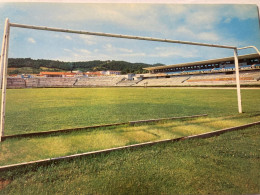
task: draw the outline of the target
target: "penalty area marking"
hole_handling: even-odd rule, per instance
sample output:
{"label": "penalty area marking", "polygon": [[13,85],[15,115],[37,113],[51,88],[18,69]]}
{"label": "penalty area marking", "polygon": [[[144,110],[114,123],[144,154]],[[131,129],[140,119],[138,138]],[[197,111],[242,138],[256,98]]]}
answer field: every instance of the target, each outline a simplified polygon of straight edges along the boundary
{"label": "penalty area marking", "polygon": [[169,139],[152,142],[148,142],[119,147],[112,148],[108,149],[89,152],[71,155],[53,158],[39,160],[21,163],[2,166],[0,166],[0,171],[4,171],[27,166],[32,165],[37,165],[37,166],[41,165],[45,165],[63,160],[71,160],[75,158],[92,156],[93,155],[104,154],[116,151],[128,149],[135,149],[146,146],[151,146],[157,144],[164,143],[181,141],[190,139],[203,138],[208,138],[216,136],[218,136],[225,133],[244,129],[252,126],[259,125],[260,125],[260,121],[256,121],[258,122],[250,123],[245,125],[228,128],[223,129],[211,132],[201,134],[182,137],[173,139]]}

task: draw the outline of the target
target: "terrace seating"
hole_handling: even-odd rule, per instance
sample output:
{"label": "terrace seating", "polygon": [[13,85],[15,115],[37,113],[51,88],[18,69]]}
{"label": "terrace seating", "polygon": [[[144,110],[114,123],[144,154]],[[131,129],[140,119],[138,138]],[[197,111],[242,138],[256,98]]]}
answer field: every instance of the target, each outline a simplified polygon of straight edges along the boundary
{"label": "terrace seating", "polygon": [[[145,79],[137,84],[136,86],[145,86],[143,85],[152,86],[162,86],[177,85],[181,85],[184,83],[182,82],[186,80],[190,77],[188,76],[173,76],[175,77],[167,78],[161,78],[155,79],[153,78],[149,79]],[[145,84],[146,83],[148,84]]]}
{"label": "terrace seating", "polygon": [[91,77],[83,78],[85,77],[79,78],[78,77],[78,81],[75,84],[75,86],[116,86],[117,83],[121,80],[122,80],[122,77],[113,77],[107,76],[109,77]]}
{"label": "terrace seating", "polygon": [[140,81],[132,80],[122,80],[115,85],[117,86],[132,86],[136,84],[136,83]]}
{"label": "terrace seating", "polygon": [[75,83],[76,78],[32,78],[28,79],[25,79],[26,86],[27,88],[34,87],[69,87],[73,86],[74,81]]}
{"label": "terrace seating", "polygon": [[[226,74],[222,72],[216,72],[221,68],[215,68],[211,70],[215,74],[204,74],[200,72],[194,75],[195,70],[190,70],[186,71],[186,74],[182,74],[168,75],[169,78],[162,77],[154,78],[147,78],[143,80],[139,81],[136,80],[130,81],[126,79],[126,75],[116,76],[92,77],[66,78],[55,78],[51,77],[47,78],[28,78],[24,79],[22,78],[8,77],[7,82],[7,88],[23,88],[46,87],[88,87],[111,86],[163,86],[186,85],[217,85],[236,84],[235,74]],[[245,70],[240,72],[240,81],[242,84],[259,83],[260,73],[260,64],[255,64],[250,67],[259,67],[259,69],[253,68],[255,69]],[[192,72],[194,74],[188,74]],[[210,69],[206,69],[207,71]]]}
{"label": "terrace seating", "polygon": [[24,88],[26,87],[25,82],[25,80],[21,78],[7,78],[7,87],[10,88]]}

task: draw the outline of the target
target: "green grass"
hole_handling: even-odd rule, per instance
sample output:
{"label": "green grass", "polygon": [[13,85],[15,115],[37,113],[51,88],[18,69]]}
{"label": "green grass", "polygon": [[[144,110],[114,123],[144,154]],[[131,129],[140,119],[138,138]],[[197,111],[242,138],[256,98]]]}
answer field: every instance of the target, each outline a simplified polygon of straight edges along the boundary
{"label": "green grass", "polygon": [[[6,121],[6,130],[5,134],[11,134],[33,132],[42,130],[59,129],[117,122],[124,122],[130,120],[136,120],[152,118],[160,118],[174,116],[192,115],[202,113],[208,113],[210,117],[204,117],[184,120],[166,121],[158,123],[137,125],[133,127],[126,125],[116,127],[102,128],[86,131],[29,138],[8,139],[0,144],[0,165],[4,165],[36,160],[110,148],[138,143],[174,138],[202,133],[240,125],[260,120],[260,115],[258,106],[260,103],[258,97],[260,90],[244,90],[243,95],[244,99],[243,104],[244,110],[248,113],[238,114],[235,101],[233,106],[230,102],[234,101],[235,97],[234,90],[188,89],[166,89],[104,88],[98,89],[34,89],[8,90]],[[197,100],[192,100],[195,96]],[[225,105],[220,106],[221,102]]]}
{"label": "green grass", "polygon": [[256,194],[260,193],[260,134],[259,127],[255,126],[244,130],[224,134],[220,136],[207,139],[191,140],[187,140],[175,143],[166,143],[148,147],[144,147],[133,151],[129,150],[119,151],[105,155],[101,155],[85,158],[75,159],[69,162],[65,161],[47,166],[18,169],[1,173],[1,181],[3,188],[0,194]]}
{"label": "green grass", "polygon": [[135,126],[124,125],[113,127],[100,128],[86,131],[75,132],[63,134],[64,133],[59,133],[52,135],[27,138],[22,138],[8,139],[0,144],[0,165],[5,165],[31,161],[68,155],[73,154],[99,150],[139,143],[177,138],[179,137],[198,134],[235,126],[241,125],[258,120],[260,120],[260,116],[253,117],[249,115],[243,115],[243,118],[239,117],[225,117],[211,118],[205,117],[183,120],[165,121],[157,123],[137,125]]}
{"label": "green grass", "polygon": [[[96,125],[146,119],[199,114],[206,113],[210,116],[193,119],[169,121],[132,126],[126,125],[94,129],[87,131],[75,132],[63,134],[59,133],[53,135],[28,138],[22,138],[8,139],[0,143],[0,165],[4,165],[67,155],[150,141],[154,141],[202,133],[240,125],[260,120],[260,90],[250,89],[242,89],[243,114],[237,114],[236,90],[228,89],[134,88],[56,88],[49,89],[8,89],[7,94],[6,119],[6,135]],[[52,194],[56,193],[71,194],[75,193],[92,194],[242,194],[259,193],[260,146],[259,125],[242,131],[230,133],[213,138],[202,140],[189,140],[172,144],[161,144],[132,151],[120,151],[88,158],[76,159],[69,162],[63,162],[49,166],[23,168],[1,173],[0,180],[0,189],[4,187],[0,194]]]}
{"label": "green grass", "polygon": [[[72,128],[103,124],[123,122],[155,118],[160,118],[176,116],[181,116],[207,113],[210,117],[231,116],[237,116],[237,107],[236,90],[232,89],[203,89],[159,88],[65,88],[48,88],[44,89],[7,89],[6,126],[5,135],[61,129]],[[243,89],[242,93],[243,111],[252,115],[259,115],[260,109],[260,90],[256,89]]]}

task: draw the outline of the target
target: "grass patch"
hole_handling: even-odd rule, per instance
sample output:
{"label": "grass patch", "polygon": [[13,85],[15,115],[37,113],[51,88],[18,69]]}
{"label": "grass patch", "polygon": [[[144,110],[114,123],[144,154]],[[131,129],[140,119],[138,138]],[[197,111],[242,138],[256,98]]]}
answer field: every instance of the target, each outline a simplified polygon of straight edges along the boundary
{"label": "grass patch", "polygon": [[259,127],[255,126],[241,131],[227,133],[214,138],[195,140],[187,140],[175,143],[166,143],[148,147],[144,147],[133,151],[128,150],[118,151],[105,155],[100,155],[89,158],[85,158],[75,159],[69,162],[65,161],[48,166],[21,169],[17,169],[1,173],[1,181],[12,181],[3,188],[0,194],[15,194],[18,192],[21,194],[53,194],[57,193],[70,194],[76,193],[91,194],[255,194],[260,193],[260,175],[259,171],[260,167],[260,136]]}

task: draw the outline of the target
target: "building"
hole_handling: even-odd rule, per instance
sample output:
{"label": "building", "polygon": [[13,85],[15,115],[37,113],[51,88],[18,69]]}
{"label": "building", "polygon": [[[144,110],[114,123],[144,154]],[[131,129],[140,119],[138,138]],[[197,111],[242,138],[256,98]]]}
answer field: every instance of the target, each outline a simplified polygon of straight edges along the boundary
{"label": "building", "polygon": [[105,74],[108,75],[121,75],[121,71],[107,70],[109,71],[105,71]]}
{"label": "building", "polygon": [[84,75],[91,77],[94,76],[108,76],[121,75],[121,71],[117,71],[109,70],[107,71],[103,71],[89,72],[84,73]]}
{"label": "building", "polygon": [[95,72],[86,72],[85,71],[84,76],[90,77],[103,76],[102,71],[97,71]]}
{"label": "building", "polygon": [[[222,72],[235,72],[234,57],[227,57],[225,58],[213,59],[209,60],[177,64],[164,66],[160,66],[144,68],[146,70],[148,70],[151,75],[161,76],[165,76],[168,77],[172,75],[193,74],[209,73]],[[250,54],[238,56],[240,70],[247,70],[260,69],[260,58],[259,54],[255,53],[256,54]]]}

